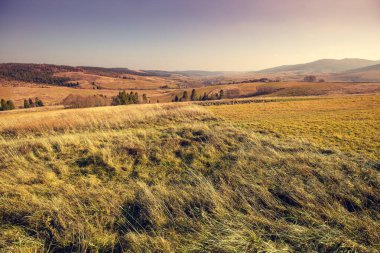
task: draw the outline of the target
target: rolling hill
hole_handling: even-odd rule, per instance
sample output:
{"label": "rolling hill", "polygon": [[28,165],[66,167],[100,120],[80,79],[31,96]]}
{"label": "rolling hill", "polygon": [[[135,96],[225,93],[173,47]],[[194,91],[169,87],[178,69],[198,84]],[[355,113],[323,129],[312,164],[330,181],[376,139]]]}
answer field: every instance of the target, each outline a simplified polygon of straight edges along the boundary
{"label": "rolling hill", "polygon": [[363,68],[377,64],[380,64],[380,61],[374,61],[362,59],[352,59],[348,58],[346,59],[337,60],[335,59],[323,59],[308,63],[302,64],[291,65],[287,65],[266,69],[256,72],[257,73],[282,73],[286,72],[303,73],[337,73],[355,69]]}
{"label": "rolling hill", "polygon": [[332,77],[333,80],[345,81],[356,82],[380,82],[380,64],[375,64],[377,65],[373,65],[361,68],[353,69],[342,73],[334,74]]}
{"label": "rolling hill", "polygon": [[353,69],[346,72],[350,73],[355,73],[369,71],[380,71],[380,63],[378,64],[369,66],[361,68],[355,69]]}

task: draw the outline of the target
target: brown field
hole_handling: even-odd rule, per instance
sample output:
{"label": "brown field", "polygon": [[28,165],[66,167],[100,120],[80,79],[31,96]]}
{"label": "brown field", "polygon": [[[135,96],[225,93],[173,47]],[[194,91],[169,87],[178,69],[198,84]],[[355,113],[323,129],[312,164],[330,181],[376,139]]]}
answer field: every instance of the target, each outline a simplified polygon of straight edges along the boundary
{"label": "brown field", "polygon": [[[66,97],[71,94],[81,95],[85,96],[98,94],[102,94],[110,97],[115,96],[119,91],[115,89],[103,89],[99,90],[89,89],[79,89],[73,88],[52,86],[23,84],[15,87],[9,86],[0,86],[0,98],[9,99],[13,100],[17,106],[22,106],[24,98],[30,98],[38,97],[43,100],[46,105],[54,105],[61,104],[62,100]],[[141,95],[145,93],[150,98],[152,103],[157,101],[157,99],[164,101],[171,101],[172,95],[169,90],[161,90],[157,89],[155,90],[128,90],[128,92],[137,92]]]}
{"label": "brown field", "polygon": [[75,82],[79,82],[81,87],[88,89],[93,89],[92,82],[104,89],[117,89],[115,90],[124,89],[158,89],[162,86],[166,85],[172,88],[178,88],[176,82],[169,78],[157,77],[153,76],[151,77],[131,75],[126,75],[129,79],[117,78],[92,74],[89,74],[81,72],[63,72],[55,74],[55,76],[64,77],[68,77]]}
{"label": "brown field", "polygon": [[[192,78],[174,75],[170,77],[140,76],[134,75],[125,75],[128,79],[91,74],[80,72],[62,72],[54,74],[57,76],[71,78],[72,82],[80,82],[80,88],[74,88],[51,86],[42,84],[30,83],[0,79],[0,98],[9,99],[14,100],[16,106],[22,106],[25,98],[34,97],[38,97],[43,100],[46,105],[59,105],[65,97],[71,94],[82,95],[91,95],[100,94],[112,97],[120,90],[124,90],[137,92],[142,96],[145,92],[152,103],[161,102],[171,102],[175,95],[182,96],[184,90],[187,90],[190,95],[192,87],[196,87],[197,93],[199,95],[216,93],[223,89],[227,98],[233,98],[259,96],[281,97],[302,96],[313,96],[343,94],[363,94],[380,92],[380,83],[315,83],[293,82],[261,83],[245,83],[205,86],[201,84],[203,78]],[[231,77],[237,80],[242,79],[237,75]],[[228,80],[228,77],[220,77],[224,81]],[[162,89],[161,86],[167,86],[169,89]],[[186,89],[177,87],[190,87]]]}

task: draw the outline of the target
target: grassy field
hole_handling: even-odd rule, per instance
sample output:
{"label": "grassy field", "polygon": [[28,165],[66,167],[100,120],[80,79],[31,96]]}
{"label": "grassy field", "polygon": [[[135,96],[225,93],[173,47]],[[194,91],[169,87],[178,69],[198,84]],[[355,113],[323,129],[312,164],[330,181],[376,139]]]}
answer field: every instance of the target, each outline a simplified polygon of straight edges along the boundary
{"label": "grassy field", "polygon": [[275,103],[257,103],[214,106],[207,107],[217,115],[222,117],[235,125],[243,127],[250,131],[269,135],[287,140],[292,139],[296,139],[306,141],[325,149],[333,148],[348,153],[356,153],[374,159],[379,159],[380,155],[380,95],[359,95],[353,96],[316,97],[314,99],[282,101]]}
{"label": "grassy field", "polygon": [[130,79],[115,78],[111,77],[97,75],[93,74],[89,74],[81,72],[64,72],[55,74],[55,76],[64,77],[68,77],[75,82],[79,82],[81,87],[86,88],[92,89],[93,87],[92,82],[104,89],[150,89],[152,90],[161,88],[159,86],[167,85],[172,88],[177,88],[176,82],[169,78],[157,77],[152,76],[152,77],[129,75]]}
{"label": "grassy field", "polygon": [[[370,141],[377,142],[378,96],[361,96],[336,98],[329,100],[281,102],[257,104],[204,107],[189,104],[139,105],[68,110],[59,109],[44,111],[13,111],[0,113],[0,251],[5,252],[320,252],[378,252],[380,248],[380,182],[379,163],[372,159],[379,153]],[[345,144],[325,146],[325,141],[313,134],[311,124],[321,127],[322,133],[331,131],[332,126],[348,126],[339,131],[343,134],[348,129],[365,126],[371,137],[357,142],[360,147],[369,146],[361,152],[345,153]],[[306,139],[322,146],[311,145],[296,138],[285,138],[280,135],[295,134],[301,130]],[[330,125],[334,114],[335,123]],[[287,122],[294,117],[295,123]]]}
{"label": "grassy field", "polygon": [[[11,99],[15,102],[16,106],[23,106],[23,100],[30,97],[33,98],[38,97],[44,101],[46,105],[57,105],[62,103],[62,100],[71,94],[86,96],[101,94],[110,97],[117,95],[119,91],[117,90],[110,90],[104,89],[100,90],[88,89],[77,89],[65,87],[43,86],[45,87],[23,87],[25,86],[17,87],[0,87],[0,98]],[[145,93],[150,98],[152,102],[156,102],[158,98],[159,100],[164,102],[167,101],[171,101],[172,97],[171,93],[165,90],[127,90],[127,92],[138,92],[140,96]]]}
{"label": "grassy field", "polygon": [[[175,84],[180,82],[173,77],[168,79],[157,77],[141,77],[135,76],[136,80],[106,77],[81,73],[63,73],[59,76],[69,76],[81,84],[81,88],[77,89],[65,87],[50,86],[33,83],[26,83],[18,81],[12,81],[0,79],[0,98],[9,99],[13,100],[17,106],[22,106],[25,98],[33,97],[38,97],[44,101],[46,105],[56,105],[61,103],[64,98],[71,94],[86,96],[100,94],[110,97],[114,96],[118,93],[119,89],[127,89],[128,92],[132,91],[140,93],[140,97],[145,93],[152,103],[161,102],[171,102],[176,94],[181,98],[185,89],[190,95],[193,88],[176,88]],[[246,83],[223,85],[217,85],[201,87],[196,88],[198,96],[202,96],[205,93],[209,95],[216,93],[223,89],[227,97],[230,91],[234,92],[234,97],[254,97],[258,96],[271,97],[327,96],[328,95],[353,94],[370,94],[380,92],[380,83],[315,83],[293,82],[280,82],[278,83]],[[93,89],[92,81],[103,89]],[[159,87],[167,85],[170,89],[162,89]],[[266,91],[261,95],[260,90]]]}

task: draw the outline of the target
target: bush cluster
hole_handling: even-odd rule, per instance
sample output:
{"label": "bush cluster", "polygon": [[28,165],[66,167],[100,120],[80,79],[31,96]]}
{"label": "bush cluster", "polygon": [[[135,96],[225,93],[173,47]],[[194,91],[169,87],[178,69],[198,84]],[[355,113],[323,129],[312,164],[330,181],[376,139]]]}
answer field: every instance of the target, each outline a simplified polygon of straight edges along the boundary
{"label": "bush cluster", "polygon": [[40,100],[37,96],[34,101],[30,98],[26,99],[24,99],[24,108],[40,107],[44,106],[44,104],[42,100]]}
{"label": "bush cluster", "polygon": [[11,100],[7,100],[1,99],[0,102],[0,111],[11,110],[15,109],[15,106],[13,101]]}
{"label": "bush cluster", "polygon": [[[219,100],[223,98],[224,98],[224,92],[222,89],[217,93],[207,94],[205,91],[203,95],[198,95],[195,89],[193,89],[190,96],[190,101],[198,101],[215,100]],[[188,91],[184,91],[182,96],[180,98],[177,94],[172,101],[173,102],[182,102],[189,101]]]}
{"label": "bush cluster", "polygon": [[105,106],[109,105],[109,100],[105,95],[101,95],[83,96],[70,94],[70,95],[65,98],[62,102],[65,108],[77,108],[94,107]]}
{"label": "bush cluster", "polygon": [[139,102],[138,93],[136,92],[130,92],[129,94],[124,91],[120,91],[118,95],[114,97],[113,96],[112,105],[121,105],[134,104],[138,104]]}

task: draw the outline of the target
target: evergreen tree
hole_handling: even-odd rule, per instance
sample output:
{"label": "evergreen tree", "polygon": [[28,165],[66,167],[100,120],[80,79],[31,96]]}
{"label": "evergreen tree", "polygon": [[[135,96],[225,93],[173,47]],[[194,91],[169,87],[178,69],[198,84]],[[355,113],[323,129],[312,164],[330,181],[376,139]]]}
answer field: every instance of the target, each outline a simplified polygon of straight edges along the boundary
{"label": "evergreen tree", "polygon": [[191,95],[190,99],[192,100],[190,101],[194,101],[197,100],[197,94],[195,89],[193,89]]}
{"label": "evergreen tree", "polygon": [[138,94],[136,91],[133,98],[133,103],[138,104],[139,103],[139,99]]}
{"label": "evergreen tree", "polygon": [[138,93],[137,92],[135,93],[131,92],[128,94],[124,91],[120,91],[118,95],[114,97],[113,98],[112,105],[120,105],[135,104],[139,103],[138,97]]}
{"label": "evergreen tree", "polygon": [[11,110],[15,109],[15,106],[13,101],[12,100],[8,100],[7,103],[7,110]]}
{"label": "evergreen tree", "polygon": [[24,108],[30,108],[30,105],[28,100],[26,99],[24,99]]}
{"label": "evergreen tree", "polygon": [[1,99],[0,104],[1,106],[0,107],[2,111],[7,110],[7,104],[5,100],[3,99]]}
{"label": "evergreen tree", "polygon": [[7,100],[7,101],[3,99],[1,99],[0,102],[0,111],[11,110],[15,109],[15,106],[13,101],[11,100]]}
{"label": "evergreen tree", "polygon": [[219,93],[219,99],[223,99],[224,97],[224,92],[222,88]]}
{"label": "evergreen tree", "polygon": [[30,107],[34,107],[35,106],[33,101],[30,97],[29,99],[29,103]]}
{"label": "evergreen tree", "polygon": [[35,99],[35,105],[36,107],[40,107],[44,106],[43,101],[42,103],[42,99],[41,101],[37,96]]}
{"label": "evergreen tree", "polygon": [[186,91],[185,90],[182,97],[182,101],[187,101],[188,99],[188,92]]}
{"label": "evergreen tree", "polygon": [[144,94],[142,95],[143,103],[147,103],[148,102],[148,98],[147,98],[146,94]]}

